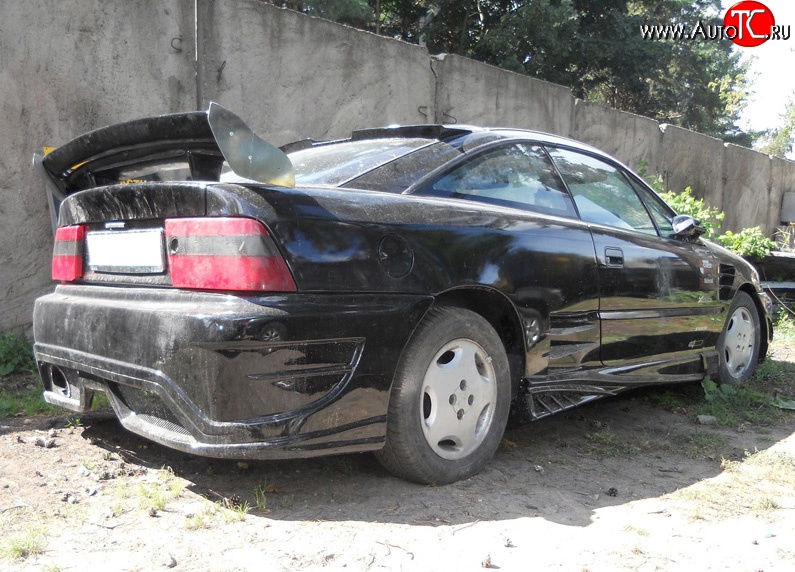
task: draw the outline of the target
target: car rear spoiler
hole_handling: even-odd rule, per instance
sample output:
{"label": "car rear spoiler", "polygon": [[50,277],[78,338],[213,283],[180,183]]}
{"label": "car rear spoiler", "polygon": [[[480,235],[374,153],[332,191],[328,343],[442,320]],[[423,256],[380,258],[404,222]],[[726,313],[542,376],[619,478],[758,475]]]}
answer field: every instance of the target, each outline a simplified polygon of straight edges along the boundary
{"label": "car rear spoiler", "polygon": [[216,103],[211,103],[208,111],[180,113],[141,118],[100,128],[80,136],[45,155],[34,154],[33,167],[44,180],[53,225],[55,229],[60,204],[69,195],[77,191],[99,186],[92,176],[95,171],[162,160],[177,153],[186,158],[190,167],[191,179],[198,181],[218,181],[225,160],[236,174],[254,182],[285,186],[294,186],[293,166],[288,157],[280,150],[257,136],[240,117]]}

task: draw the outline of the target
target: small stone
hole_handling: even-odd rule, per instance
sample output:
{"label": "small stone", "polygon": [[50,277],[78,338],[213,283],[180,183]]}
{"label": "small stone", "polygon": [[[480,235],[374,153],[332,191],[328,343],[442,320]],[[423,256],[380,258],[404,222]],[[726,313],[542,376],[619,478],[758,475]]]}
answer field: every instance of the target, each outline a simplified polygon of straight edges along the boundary
{"label": "small stone", "polygon": [[168,568],[172,568],[176,567],[177,563],[176,559],[169,553],[166,553],[166,556],[165,556],[163,565]]}
{"label": "small stone", "polygon": [[697,415],[697,423],[701,425],[715,425],[717,421],[716,416],[706,415]]}

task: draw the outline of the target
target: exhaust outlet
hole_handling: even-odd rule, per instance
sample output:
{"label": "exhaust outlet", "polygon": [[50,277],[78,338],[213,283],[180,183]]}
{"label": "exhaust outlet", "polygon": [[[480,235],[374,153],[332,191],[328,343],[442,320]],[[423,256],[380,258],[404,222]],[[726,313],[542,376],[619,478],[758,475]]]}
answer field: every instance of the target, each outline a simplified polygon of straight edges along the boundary
{"label": "exhaust outlet", "polygon": [[49,390],[66,398],[70,398],[72,395],[72,387],[68,381],[66,373],[59,367],[54,365],[49,365],[47,369],[47,379],[49,387]]}

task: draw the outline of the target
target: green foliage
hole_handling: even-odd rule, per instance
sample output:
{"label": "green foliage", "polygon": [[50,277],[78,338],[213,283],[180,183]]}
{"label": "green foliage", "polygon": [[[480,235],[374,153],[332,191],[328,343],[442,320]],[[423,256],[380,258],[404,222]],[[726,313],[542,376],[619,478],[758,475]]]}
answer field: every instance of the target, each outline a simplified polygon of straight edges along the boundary
{"label": "green foliage", "polygon": [[704,200],[693,196],[691,187],[687,187],[680,193],[666,190],[663,179],[660,175],[650,175],[647,171],[647,164],[641,162],[638,172],[660,196],[676,213],[687,215],[699,220],[703,226],[707,229],[706,238],[720,244],[742,257],[754,260],[760,260],[769,255],[771,251],[776,248],[776,242],[765,236],[759,227],[746,228],[738,233],[727,231],[721,234],[720,229],[725,216],[723,212],[706,204]]}
{"label": "green foliage", "polygon": [[743,423],[752,423],[758,425],[768,425],[780,418],[781,412],[773,406],[773,400],[769,394],[756,390],[749,384],[737,385],[717,384],[707,377],[701,384],[704,391],[704,402],[698,409],[698,413],[702,415],[711,415],[715,417],[719,425],[730,426],[737,426]]}
{"label": "green foliage", "polygon": [[45,533],[42,529],[29,526],[25,533],[9,538],[0,549],[0,554],[6,558],[13,560],[22,560],[42,554],[46,547],[46,537]]}
{"label": "green foliage", "polygon": [[30,342],[22,334],[16,333],[0,333],[0,376],[4,376],[17,372],[30,372],[35,370],[36,366]]}
{"label": "green foliage", "polygon": [[8,391],[0,390],[0,417],[9,417],[14,415],[21,414],[30,417],[41,414],[51,414],[60,411],[57,407],[51,405],[45,402],[42,397],[42,388],[38,384],[34,386],[12,391]]}
{"label": "green foliage", "polygon": [[780,341],[782,340],[791,346],[795,344],[795,320],[793,320],[792,316],[782,310],[774,325],[774,333],[776,341]]}
{"label": "green foliage", "polygon": [[730,231],[716,237],[715,240],[730,250],[743,257],[756,260],[760,260],[769,255],[771,250],[776,247],[775,242],[762,234],[761,228],[757,226],[743,229],[741,232],[737,233]]}
{"label": "green foliage", "polygon": [[795,93],[788,103],[784,113],[781,117],[780,127],[767,133],[758,149],[760,151],[765,153],[783,158],[795,148]]}
{"label": "green foliage", "polygon": [[640,26],[694,25],[698,22],[711,26],[722,25],[720,0],[514,0],[267,0],[274,4],[345,23],[377,33],[426,46],[431,53],[457,54],[569,87],[577,98],[596,102],[747,145],[755,134],[744,133],[735,125],[747,99],[749,85],[748,62],[741,60],[741,54],[730,41],[643,39]]}
{"label": "green foliage", "polygon": [[675,193],[670,191],[659,193],[662,199],[679,214],[688,215],[700,221],[703,226],[707,229],[706,237],[712,240],[717,236],[725,216],[719,209],[707,205],[703,199],[699,199],[692,195],[692,189],[688,186],[680,193]]}

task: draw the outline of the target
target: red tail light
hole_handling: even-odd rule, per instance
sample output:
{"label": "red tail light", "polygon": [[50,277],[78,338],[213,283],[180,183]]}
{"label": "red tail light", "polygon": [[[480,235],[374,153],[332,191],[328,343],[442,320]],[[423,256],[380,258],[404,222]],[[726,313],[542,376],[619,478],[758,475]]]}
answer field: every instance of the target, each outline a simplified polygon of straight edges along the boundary
{"label": "red tail light", "polygon": [[165,220],[166,241],[172,284],[176,287],[198,289],[248,291],[295,291],[296,287],[285,262],[263,225],[253,219],[239,218],[185,218]]}
{"label": "red tail light", "polygon": [[75,225],[73,226],[61,227],[57,229],[55,239],[52,262],[52,279],[62,281],[73,281],[83,276],[84,244],[86,229],[85,225]]}

